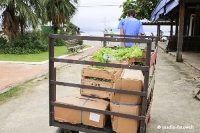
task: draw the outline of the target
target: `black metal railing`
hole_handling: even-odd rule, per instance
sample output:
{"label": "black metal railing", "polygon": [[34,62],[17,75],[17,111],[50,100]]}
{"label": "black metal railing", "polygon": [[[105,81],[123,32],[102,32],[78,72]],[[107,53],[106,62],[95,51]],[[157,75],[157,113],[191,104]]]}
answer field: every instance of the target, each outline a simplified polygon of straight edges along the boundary
{"label": "black metal railing", "polygon": [[[113,38],[102,37],[82,36],[75,36],[63,35],[51,34],[53,35],[49,35],[49,120],[50,126],[55,126],[67,129],[78,131],[97,133],[107,132],[105,131],[100,131],[77,126],[76,125],[60,123],[55,121],[54,118],[54,106],[62,107],[67,108],[85,111],[90,111],[95,113],[99,113],[108,115],[112,115],[121,117],[133,119],[140,120],[140,132],[143,133],[145,132],[145,121],[147,106],[147,99],[149,84],[148,79],[149,81],[149,75],[150,63],[151,55],[152,49],[151,51],[152,40],[150,39],[144,39],[153,36],[149,36],[138,38],[127,38],[127,36],[124,38],[118,38],[114,37],[117,36],[121,37],[118,35],[113,35],[112,33]],[[70,39],[84,40],[97,41],[102,41],[107,42],[105,41],[114,42],[127,42],[146,43],[147,47],[146,55],[145,66],[135,66],[119,64],[108,63],[94,62],[90,61],[86,61],[67,59],[63,59],[55,58],[54,55],[54,39],[57,39],[55,38]],[[70,83],[66,82],[60,82],[56,80],[56,70],[54,64],[55,62],[70,63],[88,65],[104,66],[128,69],[133,69],[142,70],[144,73],[144,87],[142,92],[123,90],[115,88],[116,89],[112,88],[98,87],[86,85]],[[90,108],[76,106],[64,104],[56,103],[56,85],[67,86],[91,89],[105,91],[121,93],[134,95],[138,95],[142,97],[142,109],[141,116],[137,116],[108,111],[99,110]],[[154,38],[158,39],[157,37],[152,37]],[[156,41],[156,45],[157,47],[157,43]]]}

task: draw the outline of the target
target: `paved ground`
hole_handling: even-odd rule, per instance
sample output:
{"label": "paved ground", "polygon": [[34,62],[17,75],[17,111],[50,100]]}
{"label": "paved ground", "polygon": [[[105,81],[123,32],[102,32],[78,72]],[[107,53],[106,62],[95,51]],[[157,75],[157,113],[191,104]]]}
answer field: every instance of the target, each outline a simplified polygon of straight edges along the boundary
{"label": "paved ground", "polygon": [[[15,86],[23,83],[28,80],[36,78],[47,73],[48,73],[48,61],[45,61],[41,63],[21,62],[16,63],[0,61],[0,66],[1,64],[0,71],[1,75],[0,76],[1,77],[0,80],[1,84],[0,85],[0,94],[5,92],[12,88],[12,86]],[[183,58],[185,63],[200,71],[200,63],[199,56],[200,58],[200,53],[191,53],[183,52]],[[99,45],[96,45],[100,42],[92,41],[94,42],[85,42],[95,46],[91,49],[86,50],[84,53],[81,53],[74,56],[67,56],[63,58],[70,58],[77,59],[87,55],[88,54],[90,54],[98,49],[99,49]],[[159,42],[159,46],[164,49],[166,46],[166,44],[162,42]],[[55,65],[56,67],[60,67],[63,65],[60,63],[56,63]],[[110,46],[118,45],[118,43],[109,43]],[[175,56],[176,55],[175,52],[170,52],[170,54]]]}
{"label": "paved ground", "polygon": [[[168,54],[159,52],[156,67],[156,82],[154,94],[154,99],[151,114],[151,119],[149,124],[147,127],[147,133],[198,133],[200,130],[200,120],[198,116],[200,115],[200,101],[193,98],[195,92],[200,88],[200,82],[194,78],[200,76],[200,72],[196,71],[187,65],[183,63],[179,63],[175,62],[175,57],[171,56]],[[195,128],[193,129],[176,129],[181,127],[179,126],[185,126],[185,128]]]}
{"label": "paved ground", "polygon": [[[200,76],[200,73],[188,66],[183,63],[176,63],[174,57],[164,53],[162,53],[160,49],[158,56],[156,70],[156,81],[153,104],[151,114],[151,119],[149,124],[147,127],[147,133],[188,133],[199,133],[200,129],[200,118],[199,120],[200,112],[200,102],[192,97],[194,93],[200,86],[200,82],[193,78]],[[48,124],[49,117],[48,116],[48,81],[45,77],[41,77],[34,80],[34,86],[27,88],[25,92],[18,98],[14,98],[0,106],[0,133],[54,133],[56,129],[55,127],[49,127]],[[60,81],[63,81],[75,83],[80,83],[80,77],[82,65],[65,65],[58,71],[58,75],[57,79]],[[75,88],[70,88],[58,86],[57,89],[58,89],[57,98],[59,98],[63,96],[67,93],[73,90]],[[195,129],[180,130],[174,129],[163,129],[168,126],[170,128],[174,128],[174,126],[190,126]],[[33,72],[28,72],[28,70],[37,72],[39,66],[31,68],[27,67],[26,72],[23,71],[26,76]],[[22,72],[18,72],[23,66],[25,65],[18,64],[18,69],[10,73],[17,72],[18,75],[15,80],[23,75]],[[46,67],[42,69],[46,71],[39,70],[43,73],[48,71],[48,64],[42,64]],[[98,50],[98,45],[95,41],[93,44]],[[83,56],[77,55],[75,57],[71,56],[70,58],[78,58]],[[8,64],[14,69],[14,64]],[[10,77],[14,77],[14,74],[8,77],[7,75],[8,81]],[[5,70],[4,68],[1,72],[1,75]],[[32,77],[38,76],[37,74]],[[90,52],[84,52],[88,54]]]}
{"label": "paved ground", "polygon": [[[12,88],[12,86],[18,85],[23,83],[28,80],[36,78],[48,73],[48,61],[44,61],[43,63],[39,63],[23,62],[14,63],[12,62],[0,62],[0,83],[1,81],[0,88],[0,94],[5,92]],[[99,49],[101,47],[96,45],[96,46],[93,47],[86,50],[82,53],[77,54],[75,55],[63,57],[61,58],[74,59],[78,59],[88,55]],[[55,63],[56,68],[57,67],[60,67],[64,65],[61,63]]]}
{"label": "paved ground", "polygon": [[[190,52],[182,52],[182,54],[183,62],[197,70],[200,71],[200,53]],[[159,42],[159,45],[164,51],[166,47],[166,42]],[[176,52],[169,52],[170,55],[176,56]]]}

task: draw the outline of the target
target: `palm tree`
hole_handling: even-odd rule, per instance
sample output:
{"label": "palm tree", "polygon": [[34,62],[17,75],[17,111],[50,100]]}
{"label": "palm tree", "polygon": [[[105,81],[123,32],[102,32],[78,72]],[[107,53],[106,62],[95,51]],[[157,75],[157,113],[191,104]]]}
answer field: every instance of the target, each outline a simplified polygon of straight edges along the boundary
{"label": "palm tree", "polygon": [[45,22],[46,21],[47,24],[47,21],[51,21],[53,25],[54,29],[54,33],[57,33],[57,31],[61,24],[68,22],[72,16],[76,13],[77,9],[75,6],[77,3],[78,5],[78,0],[45,0],[46,9],[47,15],[47,20],[44,21],[43,19],[44,24]]}
{"label": "palm tree", "polygon": [[38,20],[38,16],[43,8],[43,5],[41,0],[0,0],[1,6],[0,4],[0,9],[3,10],[2,16],[3,20],[3,24],[4,32],[9,36],[11,40],[15,39],[20,33],[21,30],[21,34],[24,34],[24,30],[28,23],[30,23],[33,27],[34,28],[38,25],[39,21]]}

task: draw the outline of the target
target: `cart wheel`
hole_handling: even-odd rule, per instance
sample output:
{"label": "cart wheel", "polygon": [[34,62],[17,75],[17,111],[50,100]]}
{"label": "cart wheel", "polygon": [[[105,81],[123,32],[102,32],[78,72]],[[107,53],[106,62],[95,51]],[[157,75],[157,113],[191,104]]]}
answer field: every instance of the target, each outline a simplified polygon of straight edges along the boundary
{"label": "cart wheel", "polygon": [[[146,125],[145,123],[144,129],[144,133],[146,133]],[[140,133],[140,128],[138,128],[137,133]]]}
{"label": "cart wheel", "polygon": [[72,131],[72,133],[79,133],[79,131]]}
{"label": "cart wheel", "polygon": [[62,128],[58,128],[55,133],[64,133],[64,130]]}
{"label": "cart wheel", "polygon": [[149,114],[148,123],[150,122],[150,116]]}
{"label": "cart wheel", "polygon": [[75,131],[66,129],[65,128],[63,133],[79,133],[79,131]]}
{"label": "cart wheel", "polygon": [[145,129],[144,133],[146,133],[146,126],[145,124]]}

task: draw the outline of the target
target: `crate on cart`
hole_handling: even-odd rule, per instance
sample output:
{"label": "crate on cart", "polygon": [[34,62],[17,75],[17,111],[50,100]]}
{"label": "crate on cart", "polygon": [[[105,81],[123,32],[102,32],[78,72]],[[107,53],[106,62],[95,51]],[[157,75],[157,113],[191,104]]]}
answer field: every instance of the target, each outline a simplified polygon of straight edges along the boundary
{"label": "crate on cart", "polygon": [[[79,36],[57,35],[54,34],[49,36],[49,119],[49,125],[59,127],[63,132],[68,133],[78,133],[79,131],[83,132],[92,133],[114,133],[111,121],[112,120],[106,122],[104,128],[97,128],[81,124],[73,124],[66,122],[62,122],[56,121],[54,116],[55,112],[54,108],[57,107],[72,109],[77,110],[84,112],[90,112],[98,114],[102,114],[109,115],[111,120],[114,116],[123,118],[129,120],[134,120],[139,121],[139,127],[138,132],[145,133],[147,124],[150,117],[150,112],[152,104],[153,98],[153,94],[155,79],[155,72],[154,70],[151,76],[153,76],[151,82],[149,82],[150,69],[152,65],[155,70],[155,66],[157,54],[157,40],[154,51],[151,46],[152,44],[151,39],[144,39],[147,37],[141,37],[140,39],[132,38],[115,38],[115,35],[112,34],[113,38],[103,37]],[[127,42],[146,43],[147,47],[146,51],[145,66],[137,66],[125,64],[116,63],[105,63],[90,61],[77,60],[56,58],[54,56],[54,38],[75,39],[80,40],[101,41],[106,42],[104,41],[115,42]],[[101,66],[113,68],[124,69],[128,69],[141,70],[144,75],[144,89],[140,92],[137,91],[123,90],[116,88],[101,87],[97,86],[64,82],[56,80],[56,68],[53,67],[55,62],[70,63],[87,65],[96,66]],[[129,113],[121,113],[120,111],[116,112],[107,110],[102,110],[89,107],[78,106],[71,104],[65,104],[56,102],[56,85],[75,87],[82,88],[86,88],[90,90],[95,90],[109,92],[113,92],[132,95],[137,95],[142,97],[141,110],[139,114],[131,113],[131,109]],[[129,125],[125,123],[121,123],[125,129]],[[151,38],[158,38],[153,36],[147,38]],[[70,103],[71,101],[67,101]],[[132,132],[134,131],[129,131]]]}
{"label": "crate on cart", "polygon": [[[110,60],[109,63],[120,64],[135,65],[134,63],[143,63],[141,64],[145,65],[146,55],[146,49],[147,48],[143,49],[142,53],[142,57],[136,57],[128,58],[124,60],[120,61],[116,60]],[[95,61],[91,58],[93,57],[88,58],[91,60],[89,61]]]}
{"label": "crate on cart", "polygon": [[[100,87],[113,88],[113,85],[115,81],[119,78],[122,72],[122,69],[120,68],[109,68],[109,67],[102,70],[91,66],[88,67],[84,67],[82,70],[82,76],[81,83],[85,85],[97,86]],[[85,88],[81,88],[80,92],[82,95],[89,96],[93,97],[106,99],[110,99],[111,92],[95,90],[93,90]]]}

